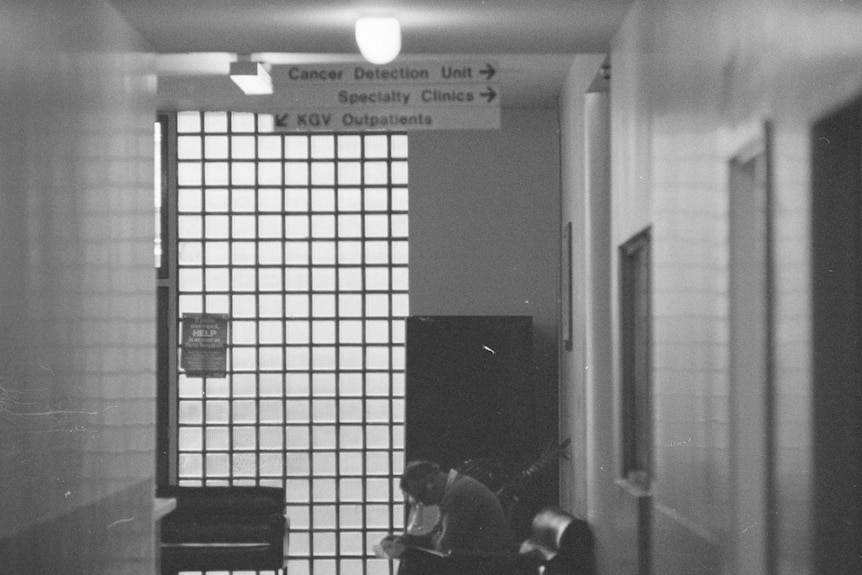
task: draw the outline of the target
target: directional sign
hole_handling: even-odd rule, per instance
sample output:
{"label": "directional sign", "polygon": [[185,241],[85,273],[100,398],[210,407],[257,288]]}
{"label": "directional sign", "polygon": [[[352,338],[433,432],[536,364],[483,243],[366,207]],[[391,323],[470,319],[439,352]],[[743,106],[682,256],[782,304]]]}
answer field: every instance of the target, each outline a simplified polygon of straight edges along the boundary
{"label": "directional sign", "polygon": [[444,107],[437,107],[356,109],[334,108],[292,108],[273,114],[273,130],[278,131],[349,131],[388,130],[406,131],[419,130],[489,130],[500,129],[500,108],[495,106],[478,106]]}
{"label": "directional sign", "polygon": [[275,129],[280,131],[323,130],[388,130],[471,129],[499,129],[501,99],[496,62],[481,60],[442,62],[409,62],[383,66],[352,64],[286,65],[273,68],[272,77],[281,111],[274,114]]}
{"label": "directional sign", "polygon": [[398,107],[475,106],[500,105],[499,87],[491,84],[452,84],[361,86],[322,85],[318,84],[284,88],[284,96],[279,99],[286,105],[292,107],[320,107],[361,108]]}
{"label": "directional sign", "polygon": [[337,64],[279,66],[273,69],[273,81],[274,85],[289,84],[327,84],[331,85],[368,84],[378,85],[395,84],[486,83],[495,79],[497,72],[497,62],[485,61],[464,61],[462,62],[420,62],[381,66]]}

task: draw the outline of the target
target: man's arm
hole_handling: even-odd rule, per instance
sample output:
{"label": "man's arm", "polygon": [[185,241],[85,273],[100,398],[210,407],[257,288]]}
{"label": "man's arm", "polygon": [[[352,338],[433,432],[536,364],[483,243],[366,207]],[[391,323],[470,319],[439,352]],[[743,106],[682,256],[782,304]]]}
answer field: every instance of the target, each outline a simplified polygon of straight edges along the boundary
{"label": "man's arm", "polygon": [[[389,558],[401,558],[408,548],[423,548],[433,550],[432,534],[418,536],[407,534],[400,535],[390,534],[383,538],[378,545],[381,553]],[[375,554],[378,554],[375,548]]]}

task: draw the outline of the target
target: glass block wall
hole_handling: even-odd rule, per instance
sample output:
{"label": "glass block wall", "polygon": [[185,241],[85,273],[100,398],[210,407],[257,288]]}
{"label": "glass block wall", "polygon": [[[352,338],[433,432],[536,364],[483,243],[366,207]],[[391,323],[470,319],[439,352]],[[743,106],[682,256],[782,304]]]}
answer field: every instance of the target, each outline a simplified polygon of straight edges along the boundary
{"label": "glass block wall", "polygon": [[272,485],[285,487],[290,525],[288,572],[292,575],[388,575],[394,566],[369,554],[371,548],[385,533],[402,528],[404,504],[396,481],[403,465],[404,319],[408,313],[408,147],[406,134],[275,133],[272,115],[228,112],[179,112],[176,121],[176,270],[177,330],[183,313],[229,314],[230,339],[226,378],[193,378],[177,372],[178,481],[180,485]]}

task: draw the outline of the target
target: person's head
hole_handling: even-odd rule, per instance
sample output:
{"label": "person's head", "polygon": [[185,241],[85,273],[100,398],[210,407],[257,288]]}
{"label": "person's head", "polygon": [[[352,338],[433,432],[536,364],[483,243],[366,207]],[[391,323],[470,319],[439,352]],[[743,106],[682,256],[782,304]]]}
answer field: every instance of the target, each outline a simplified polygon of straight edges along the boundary
{"label": "person's head", "polygon": [[421,460],[411,462],[406,465],[400,480],[400,488],[405,494],[424,505],[439,505],[443,498],[447,478],[447,474],[443,472],[438,464],[429,461]]}

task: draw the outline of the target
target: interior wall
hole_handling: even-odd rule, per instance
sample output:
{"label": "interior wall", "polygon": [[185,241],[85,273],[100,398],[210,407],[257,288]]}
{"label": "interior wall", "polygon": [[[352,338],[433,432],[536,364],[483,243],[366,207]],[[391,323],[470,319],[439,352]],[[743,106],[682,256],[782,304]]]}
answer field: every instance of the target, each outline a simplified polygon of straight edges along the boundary
{"label": "interior wall", "polygon": [[[586,55],[576,58],[561,96],[563,198],[562,222],[573,221],[576,232],[573,248],[573,349],[561,356],[561,396],[562,424],[573,439],[574,458],[563,470],[563,499],[576,513],[588,519],[595,534],[598,573],[639,574],[648,545],[643,529],[649,521],[649,495],[620,482],[621,454],[619,448],[619,390],[616,367],[617,325],[616,248],[636,233],[650,225],[651,196],[647,193],[651,164],[641,161],[650,154],[648,107],[642,96],[650,76],[645,57],[650,48],[641,24],[644,8],[636,4],[615,37],[614,52],[609,55]],[[610,65],[610,81],[605,94],[588,93],[605,58]],[[595,151],[595,146],[609,146],[609,157]],[[601,163],[611,161],[610,169]]]}
{"label": "interior wall", "polygon": [[616,467],[611,448],[614,431],[614,400],[612,378],[609,274],[610,270],[610,137],[608,84],[601,70],[607,58],[603,53],[576,56],[561,95],[562,223],[572,222],[573,233],[571,270],[573,327],[571,350],[561,350],[560,376],[561,434],[573,438],[572,457],[561,467],[561,499],[564,508],[589,521],[595,533],[597,562],[606,565],[627,555],[630,563],[635,564],[634,546],[619,545],[613,525],[613,515],[604,501],[613,494]]}
{"label": "interior wall", "polygon": [[[590,310],[589,279],[587,268],[589,233],[589,188],[587,180],[588,170],[586,151],[588,120],[586,111],[587,92],[604,60],[604,55],[593,54],[576,56],[560,96],[561,164],[562,193],[561,212],[562,226],[572,223],[572,265],[570,270],[562,269],[572,286],[572,318],[571,349],[561,350],[560,371],[561,436],[573,438],[572,457],[561,468],[561,499],[564,507],[584,517],[588,514],[587,491],[587,474],[588,458],[585,439],[587,431],[586,389],[588,374],[587,361],[587,318]],[[561,336],[565,338],[568,318],[562,317],[564,330]],[[567,245],[561,245],[563,262],[569,256],[565,253]],[[560,284],[565,286],[567,282],[565,278]],[[564,292],[560,297],[569,297]]]}
{"label": "interior wall", "polygon": [[0,3],[0,115],[5,123],[0,138],[0,495],[0,554],[4,573],[77,572],[153,572],[154,381],[153,132],[155,83],[151,56],[138,35],[103,1],[30,0]]}
{"label": "interior wall", "polygon": [[504,109],[500,131],[443,131],[415,132],[410,139],[410,315],[527,315],[533,317],[533,342],[534,382],[537,387],[537,423],[550,441],[556,439],[557,399],[557,357],[560,206],[558,119],[556,109]]}
{"label": "interior wall", "polygon": [[[728,302],[730,260],[728,168],[729,160],[762,135],[766,119],[774,126],[773,148],[774,325],[775,421],[774,452],[761,454],[775,465],[774,505],[778,512],[769,527],[777,536],[771,566],[775,573],[812,573],[812,502],[810,239],[810,127],[817,118],[862,91],[862,71],[857,64],[862,54],[862,9],[857,4],[792,0],[720,0],[704,3],[664,0],[635,3],[615,38],[611,52],[612,242],[614,248],[647,226],[653,227],[653,306],[654,480],[647,533],[653,556],[652,572],[665,574],[716,573],[760,573],[760,565],[732,565],[736,533],[747,528],[731,511],[740,493],[763,486],[735,483],[730,439],[732,426]],[[642,516],[630,498],[605,493],[597,504],[616,511],[617,549],[629,549]],[[597,437],[589,448],[618,460],[616,439]],[[600,565],[601,572],[636,573],[638,568],[621,556],[614,565]],[[614,254],[612,292],[616,290],[616,258]],[[619,321],[614,297],[613,326]]]}

